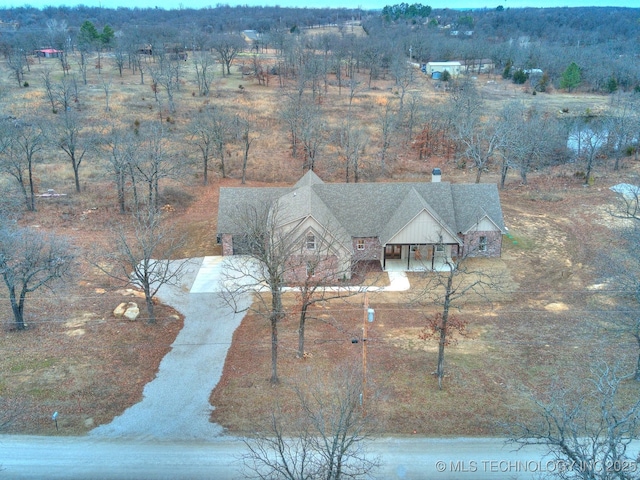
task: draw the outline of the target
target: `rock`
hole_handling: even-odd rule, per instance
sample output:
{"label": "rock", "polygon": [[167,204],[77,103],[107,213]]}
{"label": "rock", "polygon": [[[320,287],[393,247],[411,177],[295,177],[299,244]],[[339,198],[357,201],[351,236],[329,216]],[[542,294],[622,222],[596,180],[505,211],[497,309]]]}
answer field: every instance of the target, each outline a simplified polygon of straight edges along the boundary
{"label": "rock", "polygon": [[114,309],[113,314],[116,318],[119,318],[123,316],[127,308],[128,304],[124,302],[122,303],[121,303]]}
{"label": "rock", "polygon": [[84,420],[84,426],[87,428],[92,428],[94,425],[94,419],[90,417]]}
{"label": "rock", "polygon": [[144,292],[135,290],[133,289],[128,288],[126,289],[121,289],[116,291],[115,293],[118,294],[125,296],[133,296],[139,298],[145,298],[145,296]]}
{"label": "rock", "polygon": [[126,310],[124,313],[124,317],[131,321],[135,321],[139,315],[140,311],[136,303],[132,302],[129,302]]}

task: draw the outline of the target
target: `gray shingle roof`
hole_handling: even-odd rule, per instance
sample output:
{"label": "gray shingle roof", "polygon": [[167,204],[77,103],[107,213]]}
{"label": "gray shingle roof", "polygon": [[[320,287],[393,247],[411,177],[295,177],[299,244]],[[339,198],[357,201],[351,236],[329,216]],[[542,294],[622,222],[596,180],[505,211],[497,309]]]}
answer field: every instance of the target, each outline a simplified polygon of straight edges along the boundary
{"label": "gray shingle roof", "polygon": [[243,187],[239,188],[220,188],[218,233],[241,233],[233,220],[233,214],[244,204],[256,205],[273,203],[277,200],[281,211],[288,220],[300,219],[310,215],[323,225],[330,226],[337,239],[349,246],[351,237],[379,237],[383,245],[422,210],[427,210],[453,234],[466,232],[486,216],[504,233],[505,229],[497,186],[493,184],[451,184],[447,182],[434,182],[331,184],[324,183],[315,173],[309,171],[291,188],[268,187],[260,188]]}

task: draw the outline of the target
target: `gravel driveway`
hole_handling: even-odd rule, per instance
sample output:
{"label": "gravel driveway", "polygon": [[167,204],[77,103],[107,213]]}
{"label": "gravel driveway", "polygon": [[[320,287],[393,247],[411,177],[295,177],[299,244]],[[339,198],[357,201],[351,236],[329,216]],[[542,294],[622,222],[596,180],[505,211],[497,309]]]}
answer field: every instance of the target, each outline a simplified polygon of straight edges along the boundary
{"label": "gravel driveway", "polygon": [[[222,426],[209,422],[209,415],[213,409],[209,402],[210,393],[219,381],[233,334],[245,313],[236,314],[215,292],[220,270],[219,265],[203,265],[203,257],[190,260],[180,286],[163,286],[157,296],[165,303],[180,311],[185,317],[184,326],[176,338],[169,353],[161,361],[156,378],[145,386],[142,400],[128,409],[109,424],[102,425],[89,432],[91,436],[113,438],[125,437],[143,439],[182,440],[202,440],[223,434]],[[250,300],[248,296],[240,307],[245,308],[249,306]],[[195,281],[200,287],[191,289]]]}

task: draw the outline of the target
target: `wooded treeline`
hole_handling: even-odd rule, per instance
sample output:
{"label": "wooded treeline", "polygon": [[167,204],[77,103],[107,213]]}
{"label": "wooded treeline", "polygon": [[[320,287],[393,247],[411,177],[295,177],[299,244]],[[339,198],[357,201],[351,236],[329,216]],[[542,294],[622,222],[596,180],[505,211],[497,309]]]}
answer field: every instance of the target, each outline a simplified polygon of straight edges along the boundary
{"label": "wooded treeline", "polygon": [[[207,48],[208,37],[251,29],[261,34],[255,49],[274,47],[283,48],[292,34],[322,25],[338,25],[341,29],[340,43],[349,42],[358,63],[374,66],[378,70],[388,69],[393,59],[399,56],[406,56],[417,62],[460,60],[468,62],[483,59],[491,60],[495,73],[502,74],[507,67],[513,67],[513,72],[537,69],[546,73],[553,85],[559,86],[562,74],[571,62],[575,62],[582,74],[581,89],[597,92],[609,92],[616,89],[630,90],[640,85],[639,49],[640,41],[640,9],[605,7],[522,9],[503,8],[472,10],[432,9],[428,6],[400,4],[386,7],[381,11],[350,9],[259,7],[218,5],[214,8],[166,10],[158,9],[109,9],[93,7],[47,7],[41,10],[29,7],[0,9],[0,50],[6,57],[16,50],[32,51],[38,48],[70,49],[77,45],[82,25],[88,20],[100,31],[107,26],[115,31],[115,40],[109,48],[168,44],[179,45],[189,50]],[[360,21],[367,35],[365,39],[350,39],[349,21]],[[326,50],[336,51],[338,45],[333,41],[326,45]]]}

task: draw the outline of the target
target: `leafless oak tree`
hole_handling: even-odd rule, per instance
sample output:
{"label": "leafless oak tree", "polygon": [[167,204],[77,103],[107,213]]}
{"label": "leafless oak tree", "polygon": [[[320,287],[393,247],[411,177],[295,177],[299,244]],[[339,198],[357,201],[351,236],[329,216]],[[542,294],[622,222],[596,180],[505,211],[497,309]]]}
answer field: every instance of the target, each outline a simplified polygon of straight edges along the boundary
{"label": "leafless oak tree", "polygon": [[218,158],[220,167],[220,171],[222,178],[226,178],[226,150],[228,142],[230,142],[233,128],[233,118],[221,107],[216,106],[202,110],[197,114],[189,128],[190,135],[193,142],[200,151],[202,160],[203,183],[207,186],[209,179],[209,165],[210,161],[214,156]]}
{"label": "leafless oak tree", "polygon": [[215,66],[215,63],[208,50],[204,48],[202,50],[193,52],[192,62],[194,66],[199,93],[202,96],[208,96],[214,77],[213,71]]}
{"label": "leafless oak tree", "polygon": [[605,282],[610,284],[620,303],[618,307],[607,318],[607,330],[611,333],[633,338],[638,348],[636,357],[634,378],[640,382],[640,252],[638,248],[640,241],[640,187],[634,186],[629,186],[626,190],[617,194],[617,204],[609,211],[612,216],[620,219],[624,222],[620,228],[620,244],[609,249],[599,263],[598,268],[605,278]]}
{"label": "leafless oak tree", "polygon": [[350,480],[370,478],[380,464],[379,459],[367,453],[366,444],[371,437],[372,419],[363,415],[360,407],[361,377],[345,369],[337,369],[331,382],[313,381],[293,389],[299,402],[301,413],[298,418],[291,418],[291,414],[276,409],[269,418],[268,425],[251,437],[243,439],[247,449],[243,457],[245,477],[264,480],[271,479],[301,480],[305,479]]}
{"label": "leafless oak tree", "polygon": [[232,34],[220,34],[213,37],[211,43],[212,47],[217,53],[223,65],[223,76],[225,72],[226,67],[226,75],[230,75],[230,68],[231,64],[236,57],[244,48],[244,42],[240,36]]}
{"label": "leafless oak tree", "polygon": [[445,357],[445,348],[450,342],[449,335],[456,329],[462,331],[465,325],[451,317],[453,309],[461,309],[461,301],[473,295],[484,301],[490,302],[490,294],[503,288],[504,280],[500,274],[486,272],[481,268],[474,267],[471,254],[478,247],[468,246],[463,254],[455,256],[447,254],[448,245],[436,245],[436,250],[440,250],[443,254],[440,259],[440,265],[433,271],[428,267],[422,275],[427,282],[420,290],[415,292],[412,302],[425,307],[430,305],[439,307],[440,311],[436,316],[432,324],[436,332],[436,337],[438,341],[438,353],[436,369],[434,373],[438,380],[438,388],[442,390],[442,382],[445,375],[444,361]]}
{"label": "leafless oak tree", "polygon": [[46,140],[45,133],[42,128],[35,120],[6,121],[2,122],[0,157],[0,170],[14,179],[17,183],[24,196],[27,210],[36,211],[35,198],[35,167],[39,152],[45,148]]}
{"label": "leafless oak tree", "polygon": [[89,142],[83,133],[83,127],[77,113],[73,111],[64,111],[55,124],[52,130],[52,136],[57,147],[64,151],[70,160],[74,175],[75,187],[77,193],[81,191],[79,175],[79,170],[86,153],[89,149]]}
{"label": "leafless oak tree", "polygon": [[529,445],[541,445],[547,447],[549,455],[565,468],[556,468],[552,475],[556,478],[590,480],[626,480],[637,479],[638,446],[632,443],[640,438],[640,400],[637,394],[630,400],[623,400],[621,393],[628,376],[620,375],[614,368],[604,365],[593,372],[593,378],[585,389],[576,390],[555,387],[546,400],[536,399],[538,419],[530,423],[519,422],[509,426],[509,441],[521,447]]}
{"label": "leafless oak tree", "polygon": [[[265,202],[260,205],[247,204],[239,205],[234,220],[237,232],[242,232],[242,236],[234,236],[234,247],[242,250],[245,255],[230,257],[225,263],[222,295],[226,302],[237,310],[240,298],[259,292],[256,296],[257,307],[249,307],[257,314],[268,317],[271,329],[271,384],[279,383],[277,366],[278,350],[278,325],[285,315],[282,298],[289,258],[295,249],[294,235],[296,230],[286,230],[279,228],[281,213],[277,202]],[[260,292],[266,288],[267,292]]]}
{"label": "leafless oak tree", "polygon": [[450,100],[450,112],[453,128],[453,138],[458,144],[460,148],[460,155],[464,158],[470,160],[476,170],[476,183],[479,183],[483,172],[488,166],[494,156],[500,148],[503,141],[502,131],[496,122],[483,117],[485,113],[483,101],[476,87],[471,80],[466,80],[454,88]]}
{"label": "leafless oak tree", "polygon": [[25,329],[24,310],[28,295],[44,288],[50,288],[57,281],[69,275],[72,269],[75,257],[71,245],[62,238],[51,235],[47,235],[29,228],[16,227],[2,222],[0,226],[0,274],[8,291],[16,329],[21,330]]}
{"label": "leafless oak tree", "polygon": [[185,238],[178,234],[173,227],[164,220],[161,214],[152,209],[140,209],[132,217],[132,223],[129,229],[124,226],[118,227],[115,232],[114,241],[115,247],[113,251],[100,253],[94,263],[98,268],[111,277],[124,283],[136,286],[143,290],[148,314],[148,323],[155,323],[154,299],[160,288],[164,285],[176,285],[180,280],[188,260],[181,260],[171,261],[179,250],[184,244]]}

